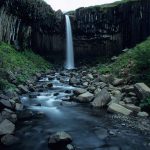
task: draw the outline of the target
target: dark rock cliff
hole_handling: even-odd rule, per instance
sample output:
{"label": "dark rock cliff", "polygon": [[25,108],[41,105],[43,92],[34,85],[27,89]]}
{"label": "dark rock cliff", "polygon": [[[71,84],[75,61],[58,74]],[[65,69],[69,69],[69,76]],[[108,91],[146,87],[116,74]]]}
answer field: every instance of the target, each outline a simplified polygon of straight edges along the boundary
{"label": "dark rock cliff", "polygon": [[118,54],[122,50],[126,48],[131,47],[138,43],[142,41],[148,36],[150,35],[150,0],[130,0],[126,1],[117,2],[112,4],[85,8],[76,9],[73,23],[74,27],[73,26],[74,36],[74,44],[76,52],[80,56],[86,55],[90,56],[113,55]]}
{"label": "dark rock cliff", "polygon": [[[71,20],[73,28],[74,42],[75,56],[78,58],[82,58],[96,56],[109,56],[114,55],[120,53],[123,49],[134,46],[135,44],[140,42],[150,35],[150,0],[124,0],[122,1],[107,5],[96,6],[84,8],[78,8],[75,12],[71,12]],[[4,41],[13,44],[18,49],[27,48],[31,48],[35,51],[45,56],[64,56],[65,46],[65,21],[64,16],[60,10],[56,12],[48,5],[42,0],[0,0],[0,41]]]}
{"label": "dark rock cliff", "polygon": [[17,49],[26,48],[31,48],[37,52],[46,56],[47,54],[47,56],[57,51],[62,52],[64,48],[64,43],[62,29],[60,28],[62,23],[62,18],[63,16],[61,12],[54,12],[51,7],[41,0],[7,0],[3,1],[0,1],[0,41],[4,41],[11,44],[15,45]]}

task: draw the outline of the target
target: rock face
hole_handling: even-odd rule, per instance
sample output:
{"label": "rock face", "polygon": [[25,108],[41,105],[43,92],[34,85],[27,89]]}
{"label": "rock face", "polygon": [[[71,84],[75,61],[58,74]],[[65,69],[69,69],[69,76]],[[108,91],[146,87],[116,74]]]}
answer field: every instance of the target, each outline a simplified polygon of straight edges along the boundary
{"label": "rock face", "polygon": [[[119,2],[114,4],[106,5],[84,8],[78,8],[75,12],[71,14],[71,22],[73,26],[74,44],[75,55],[78,59],[87,57],[107,55],[107,56],[114,55],[120,53],[124,49],[128,47],[133,47],[135,44],[140,42],[150,35],[150,31],[149,27],[150,21],[150,15],[149,11],[150,7],[150,0],[135,0],[137,1]],[[48,56],[55,60],[55,56],[59,57],[64,57],[65,43],[65,21],[63,13],[59,10],[55,13],[50,6],[41,0],[6,0],[0,2],[0,41],[4,41],[11,44],[15,45],[16,49],[27,48],[31,48],[37,52],[43,55]]]}
{"label": "rock face", "polygon": [[108,56],[118,54],[122,50],[128,47],[129,48],[142,41],[150,34],[149,23],[150,25],[150,19],[148,19],[150,16],[149,10],[150,8],[150,0],[135,0],[137,1],[120,2],[108,5],[96,6],[84,8],[80,8],[75,11],[74,28],[73,26],[75,38],[74,41],[76,53],[77,53],[79,58],[85,55],[85,52],[89,56],[106,55]]}
{"label": "rock face", "polygon": [[37,52],[41,54],[47,53],[49,54],[53,52],[53,50],[56,51],[60,50],[62,51],[64,44],[65,43],[62,36],[61,35],[61,31],[63,26],[64,25],[60,25],[63,19],[63,15],[60,11],[56,13],[52,10],[51,6],[45,3],[44,1],[40,0],[4,0],[6,1],[0,3],[0,41],[4,41],[11,44],[16,45],[14,46],[18,49],[25,48],[31,48]]}
{"label": "rock face", "polygon": [[106,89],[103,89],[103,90],[99,92],[93,102],[91,103],[93,107],[102,107],[107,105],[111,100],[111,99],[110,95]]}

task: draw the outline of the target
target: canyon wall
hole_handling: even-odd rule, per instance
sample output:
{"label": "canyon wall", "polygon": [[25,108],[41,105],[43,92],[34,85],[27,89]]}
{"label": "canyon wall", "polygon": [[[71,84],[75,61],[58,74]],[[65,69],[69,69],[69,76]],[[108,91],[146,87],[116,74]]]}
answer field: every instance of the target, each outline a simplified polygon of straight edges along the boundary
{"label": "canyon wall", "polygon": [[6,1],[1,1],[0,6],[0,41],[3,41],[14,45],[17,49],[21,50],[22,49],[30,48],[39,53],[45,56],[49,56],[58,52],[62,53],[64,49],[64,40],[63,35],[64,37],[61,27],[63,14],[59,10],[58,12],[54,12],[52,8],[43,1],[41,0],[4,0]]}
{"label": "canyon wall", "polygon": [[[80,8],[73,12],[71,12],[71,21],[73,30],[73,34],[75,55],[78,58],[82,58],[100,56],[109,56],[116,55],[122,51],[123,49],[132,47],[145,39],[150,35],[150,0],[123,0],[123,1],[105,5],[89,7],[85,8]],[[0,41],[3,41],[12,44],[19,50],[27,48],[31,48],[36,52],[47,57],[51,57],[50,59],[60,56],[60,57],[64,57],[65,47],[65,21],[64,16],[60,10],[56,12],[48,5],[42,0],[7,0],[3,1],[0,1]]]}
{"label": "canyon wall", "polygon": [[84,8],[80,8],[75,11],[73,18],[74,43],[76,52],[76,55],[79,54],[78,56],[82,56],[86,54],[91,57],[92,56],[100,56],[105,55],[109,56],[114,55],[120,53],[123,49],[132,47],[145,39],[150,35],[150,0],[130,0],[126,1],[118,2],[112,4],[106,5],[96,6]]}

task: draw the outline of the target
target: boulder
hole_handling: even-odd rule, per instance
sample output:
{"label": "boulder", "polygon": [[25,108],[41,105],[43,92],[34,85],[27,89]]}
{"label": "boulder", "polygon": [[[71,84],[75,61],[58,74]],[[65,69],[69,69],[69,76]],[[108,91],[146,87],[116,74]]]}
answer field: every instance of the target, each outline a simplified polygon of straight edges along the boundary
{"label": "boulder", "polygon": [[149,97],[150,97],[150,89],[146,84],[142,83],[136,83],[134,86],[136,94],[137,94],[137,97],[141,100],[143,100]]}
{"label": "boulder", "polygon": [[75,85],[80,83],[80,82],[77,78],[73,77],[71,79],[70,77],[69,84],[71,85]]}
{"label": "boulder", "polygon": [[4,109],[1,113],[2,118],[3,120],[7,119],[14,123],[17,121],[17,115],[12,111],[8,109]]}
{"label": "boulder", "polygon": [[107,110],[109,112],[116,113],[120,113],[124,115],[129,115],[133,112],[132,111],[118,104],[114,103],[110,104]]}
{"label": "boulder", "polygon": [[104,89],[98,93],[94,100],[91,104],[93,107],[102,107],[107,105],[111,100],[111,98],[109,92],[105,89]]}
{"label": "boulder", "polygon": [[15,108],[15,110],[20,111],[24,110],[23,109],[23,105],[19,103],[16,103]]}
{"label": "boulder", "polygon": [[94,95],[92,93],[88,92],[81,94],[77,97],[77,101],[81,102],[82,103],[86,103],[91,102],[94,97]]}
{"label": "boulder", "polygon": [[7,100],[5,100],[1,99],[0,102],[0,109],[7,107],[5,108],[11,108],[12,110],[12,106],[11,103]]}
{"label": "boulder", "polygon": [[19,139],[16,137],[12,135],[8,134],[6,135],[4,135],[1,139],[1,143],[6,146],[10,146],[19,142]]}
{"label": "boulder", "polygon": [[139,112],[137,115],[137,116],[142,117],[148,117],[150,115],[146,112]]}
{"label": "boulder", "polygon": [[15,125],[11,122],[8,120],[6,119],[0,123],[0,135],[8,134],[12,134],[13,133],[15,129]]}
{"label": "boulder", "polygon": [[124,83],[124,79],[121,79],[115,78],[113,82],[113,85],[116,86],[122,85]]}
{"label": "boulder", "polygon": [[24,94],[28,93],[29,91],[27,87],[23,85],[19,85],[18,87],[20,91]]}
{"label": "boulder", "polygon": [[141,111],[141,108],[137,106],[136,106],[133,104],[124,104],[121,106],[123,106],[128,109],[134,112],[138,112],[137,113]]}
{"label": "boulder", "polygon": [[92,74],[87,74],[87,78],[91,79],[95,79],[94,78]]}
{"label": "boulder", "polygon": [[76,95],[79,95],[87,92],[87,90],[85,89],[78,88],[80,89],[76,89],[72,92]]}
{"label": "boulder", "polygon": [[58,132],[50,136],[48,142],[49,147],[53,149],[60,149],[65,147],[72,142],[72,138],[68,133],[61,131],[63,132]]}

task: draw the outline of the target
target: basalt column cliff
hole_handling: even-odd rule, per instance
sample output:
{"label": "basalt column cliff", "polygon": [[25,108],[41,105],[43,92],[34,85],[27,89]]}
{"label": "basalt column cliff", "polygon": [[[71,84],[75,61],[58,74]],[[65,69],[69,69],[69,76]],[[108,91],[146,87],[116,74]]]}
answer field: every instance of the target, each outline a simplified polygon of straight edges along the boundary
{"label": "basalt column cliff", "polygon": [[73,21],[74,19],[74,33],[75,47],[76,55],[82,56],[86,55],[92,57],[90,56],[114,55],[120,53],[123,49],[131,47],[144,40],[148,36],[150,35],[150,0],[129,0],[125,1],[118,2],[111,4],[99,6],[90,7],[86,8],[80,8],[75,11]]}
{"label": "basalt column cliff", "polygon": [[55,12],[53,11],[51,7],[41,0],[6,0],[4,1],[0,1],[0,41],[3,41],[14,45],[18,49],[27,48],[31,48],[35,51],[46,56],[47,54],[47,56],[58,51],[61,53],[63,51],[64,47],[64,42],[61,30],[61,21],[63,16],[62,15],[61,11]]}

